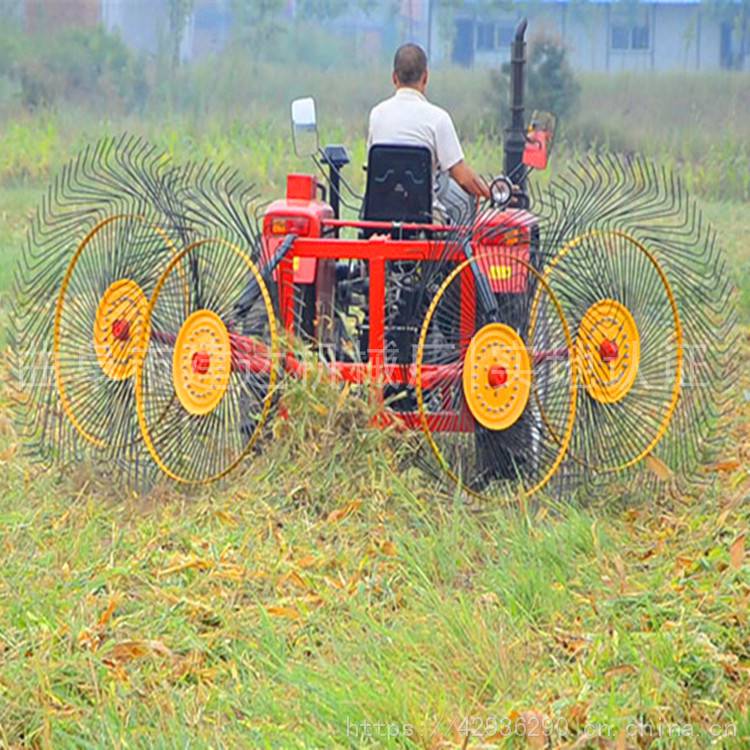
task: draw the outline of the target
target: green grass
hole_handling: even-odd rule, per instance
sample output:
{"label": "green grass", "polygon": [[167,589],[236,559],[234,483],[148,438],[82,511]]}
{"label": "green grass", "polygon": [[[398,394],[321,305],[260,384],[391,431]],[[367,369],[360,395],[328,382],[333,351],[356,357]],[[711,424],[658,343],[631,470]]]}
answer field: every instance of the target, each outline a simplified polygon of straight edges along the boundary
{"label": "green grass", "polygon": [[[412,446],[396,435],[366,429],[367,405],[329,390],[311,391],[298,386],[289,395],[290,419],[278,421],[256,460],[230,482],[193,495],[160,486],[150,497],[139,498],[83,468],[67,479],[44,473],[18,457],[6,390],[0,398],[0,693],[0,747],[324,747],[478,748],[484,746],[523,747],[522,727],[544,721],[556,746],[633,747],[640,724],[641,748],[707,748],[718,726],[729,734],[714,746],[743,749],[750,741],[747,695],[750,688],[750,565],[732,563],[731,547],[750,524],[747,468],[722,472],[707,490],[654,501],[649,495],[629,499],[615,486],[586,501],[540,502],[507,510],[467,507],[461,498],[437,491],[417,470],[405,470]],[[4,275],[8,272],[40,189],[20,187],[3,191]],[[707,217],[717,225],[735,268],[747,268],[748,206],[712,203],[705,206]],[[748,396],[738,405],[727,461],[748,463]],[[750,390],[746,352],[739,394]]]}
{"label": "green grass", "polygon": [[[734,470],[703,492],[658,502],[644,496],[629,506],[607,491],[583,504],[542,502],[507,510],[470,508],[459,498],[437,492],[418,472],[398,469],[411,449],[399,436],[366,429],[367,405],[324,388],[310,393],[299,387],[290,394],[290,420],[279,421],[259,457],[230,484],[187,495],[163,488],[147,498],[137,498],[82,471],[61,482],[14,458],[0,475],[0,744],[9,747],[325,747],[478,748],[489,734],[488,746],[521,747],[522,724],[544,721],[556,746],[580,740],[578,747],[634,747],[638,722],[663,737],[643,748],[706,748],[717,726],[729,734],[718,746],[740,749],[750,742],[747,696],[750,679],[750,565],[733,560],[730,549],[749,523],[747,470]],[[747,403],[733,429],[747,451]],[[597,732],[612,744],[597,745]]]}
{"label": "green grass", "polygon": [[[370,107],[390,93],[390,74],[385,68],[352,68],[335,71],[256,63],[228,56],[185,71],[171,89],[161,75],[149,101],[137,112],[122,114],[105,96],[74,106],[62,101],[53,109],[30,112],[17,107],[0,113],[0,180],[44,180],[84,144],[101,136],[128,131],[144,135],[180,158],[209,158],[230,161],[261,185],[281,186],[289,166],[301,163],[291,155],[288,125],[289,103],[294,96],[315,95],[322,142],[341,142],[354,147],[357,168],[364,158],[363,143]],[[558,161],[594,149],[643,153],[675,169],[695,196],[708,200],[750,200],[750,73],[696,75],[661,75],[583,76],[581,101],[572,116],[558,124]],[[499,135],[507,124],[499,121],[489,70],[437,68],[430,79],[429,97],[450,111],[475,166],[495,174],[502,166]]]}
{"label": "green grass", "polygon": [[42,190],[38,188],[24,187],[6,188],[0,191],[0,259],[0,300],[4,305],[6,296],[10,288],[16,263],[22,252],[30,222],[37,204],[41,200]]}
{"label": "green grass", "polygon": [[[682,494],[669,486],[659,498],[612,485],[591,497],[536,501],[507,509],[473,507],[431,483],[411,465],[411,440],[367,428],[369,405],[333,389],[293,387],[287,396],[290,419],[276,421],[258,456],[229,482],[190,494],[163,486],[141,498],[83,466],[67,478],[44,472],[19,456],[19,439],[11,425],[9,386],[0,386],[0,748],[136,747],[423,748],[539,747],[521,737],[523,728],[544,722],[554,747],[699,750],[750,747],[750,565],[738,541],[749,528],[750,348],[745,330],[736,414],[730,428],[725,470],[709,474],[709,486]],[[281,193],[286,172],[308,166],[292,155],[286,130],[263,122],[281,122],[280,104],[294,89],[268,95],[260,121],[181,112],[168,117],[86,122],[67,113],[18,119],[0,132],[0,309],[7,310],[12,268],[21,251],[26,226],[52,172],[90,138],[125,129],[144,133],[181,160],[207,156],[235,164],[268,198]],[[750,324],[750,204],[712,190],[722,169],[717,163],[699,190],[706,217],[716,226],[741,289],[742,324]],[[354,148],[353,181],[361,181],[363,126],[329,90],[321,101],[327,140],[342,140]],[[501,144],[475,133],[465,144],[471,161],[491,173],[501,164]],[[450,93],[467,79],[455,71],[440,96],[456,96],[468,113],[479,88]],[[653,144],[660,161],[681,167],[683,141]],[[595,124],[598,133],[636,116],[629,112]],[[551,170],[561,169],[575,146],[562,144]],[[706,163],[697,152],[685,164],[694,171]],[[659,87],[644,88],[653,113]],[[371,95],[365,90],[355,104],[363,113]]]}
{"label": "green grass", "polygon": [[739,291],[739,308],[740,320],[745,324],[750,324],[750,244],[747,240],[750,236],[750,203],[701,203],[701,207],[704,211],[706,217],[717,230],[720,242],[726,250],[728,260],[735,278]]}

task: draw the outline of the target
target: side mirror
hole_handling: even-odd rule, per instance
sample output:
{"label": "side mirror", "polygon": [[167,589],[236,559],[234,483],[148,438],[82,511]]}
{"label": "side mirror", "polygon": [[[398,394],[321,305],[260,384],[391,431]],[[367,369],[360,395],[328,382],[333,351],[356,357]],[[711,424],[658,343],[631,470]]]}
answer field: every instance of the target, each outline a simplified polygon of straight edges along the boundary
{"label": "side mirror", "polygon": [[523,155],[523,164],[528,167],[539,170],[546,169],[553,142],[556,121],[554,115],[544,112],[534,112],[531,121],[526,137],[526,143]]}
{"label": "side mirror", "polygon": [[311,156],[317,153],[319,146],[316,116],[315,100],[310,97],[293,100],[291,107],[292,131],[295,152],[297,156]]}

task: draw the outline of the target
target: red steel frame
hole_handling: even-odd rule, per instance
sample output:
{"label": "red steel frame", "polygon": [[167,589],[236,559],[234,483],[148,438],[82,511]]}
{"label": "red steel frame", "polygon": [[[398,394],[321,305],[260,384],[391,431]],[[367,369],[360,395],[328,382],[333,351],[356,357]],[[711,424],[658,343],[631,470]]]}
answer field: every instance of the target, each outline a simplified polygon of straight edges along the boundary
{"label": "red steel frame", "polygon": [[[368,361],[359,363],[339,361],[319,364],[321,374],[346,383],[358,384],[371,383],[382,403],[385,385],[416,386],[416,364],[390,364],[385,361],[386,264],[395,261],[440,262],[463,262],[467,257],[460,243],[450,244],[436,238],[455,235],[457,228],[439,224],[417,224],[375,221],[348,221],[334,218],[330,206],[317,200],[317,182],[311,175],[288,175],[286,198],[272,203],[266,210],[263,228],[265,261],[269,262],[287,233],[298,235],[275,271],[281,324],[291,339],[295,333],[295,283],[315,283],[318,276],[325,283],[334,283],[325,267],[338,260],[359,260],[366,263],[369,282],[368,314],[369,324]],[[271,366],[269,352],[249,338],[232,335],[233,368],[266,372]],[[476,294],[474,273],[462,273],[459,281],[461,300],[459,323],[461,345],[467,347],[475,331],[476,317]],[[426,421],[431,431],[469,432],[474,430],[474,422],[464,404],[457,409],[446,406],[446,410],[427,414]],[[422,368],[422,387],[427,390],[439,384],[454,384],[462,378],[462,364],[454,363],[449,365],[424,364]],[[383,407],[376,421],[381,424],[397,420],[407,428],[421,429],[424,425],[418,412],[397,412]],[[383,232],[368,239],[340,239],[337,232],[343,227]],[[295,375],[303,375],[304,365],[290,351],[282,357],[284,370]],[[497,217],[497,227],[510,229],[524,225],[531,215],[521,212],[525,218]],[[428,231],[434,236],[430,239],[392,239],[401,232]],[[518,293],[525,290],[525,281],[520,289],[506,289]]]}
{"label": "red steel frame", "polygon": [[[381,399],[384,385],[416,385],[416,365],[388,364],[385,360],[385,323],[386,263],[393,261],[464,261],[465,255],[458,244],[453,252],[435,240],[393,240],[388,235],[364,240],[340,239],[334,237],[298,238],[279,265],[277,275],[279,310],[283,329],[292,337],[295,333],[294,296],[294,258],[313,258],[318,261],[347,259],[364,261],[368,264],[369,286],[369,357],[367,362],[340,362],[320,363],[321,371],[334,380],[354,384],[373,383]],[[268,371],[272,365],[267,348],[248,337],[232,334],[232,369],[259,372]],[[461,341],[469,342],[474,331],[476,307],[474,277],[469,273],[461,275],[461,308],[460,317]],[[473,431],[473,421],[465,409],[453,410],[430,413],[427,417],[428,424],[433,431]],[[447,365],[422,365],[422,385],[426,390],[440,383],[454,383],[462,378],[462,366],[456,363]],[[408,429],[422,429],[422,423],[418,412],[397,412],[382,408],[376,422],[387,425],[395,419]],[[344,226],[392,231],[394,224],[382,222],[348,222],[330,219],[323,222],[331,228]],[[288,351],[282,358],[284,368],[288,373],[299,376],[303,374],[305,365]],[[440,225],[414,225],[423,230],[446,231],[450,228]],[[411,225],[402,225],[402,229],[412,229]]]}
{"label": "red steel frame", "polygon": [[[351,221],[334,218],[331,206],[318,200],[317,178],[308,174],[288,174],[286,198],[276,201],[266,208],[263,225],[264,255],[267,263],[287,233],[298,235],[275,271],[281,322],[290,339],[296,333],[294,309],[295,262],[305,266],[305,283],[316,283],[315,273],[321,273],[321,262],[341,260],[359,260],[367,263],[369,283],[368,313],[369,323],[368,361],[362,363],[344,362],[320,363],[321,372],[334,379],[353,384],[373,383],[382,402],[384,385],[416,386],[416,364],[387,364],[385,358],[386,263],[396,261],[439,262],[452,261],[459,264],[467,258],[459,242],[452,247],[433,239],[393,239],[392,235],[402,232],[429,232],[436,236],[454,234],[457,228],[439,224],[405,223],[360,220]],[[273,366],[268,351],[249,338],[232,334],[232,369],[264,372]],[[476,293],[474,273],[463,273],[460,277],[460,341],[463,348],[467,347],[474,333],[476,320]],[[474,423],[463,400],[461,408],[426,414],[427,425],[431,431],[472,432]],[[454,384],[462,378],[462,364],[455,363],[448,365],[423,364],[421,376],[422,388],[430,389],[441,383]],[[396,419],[408,428],[421,429],[424,425],[419,413],[391,411],[383,408],[377,421],[389,423]],[[337,232],[344,227],[383,232],[368,239],[340,239]],[[284,369],[295,376],[303,374],[304,366],[290,351],[282,357]],[[551,134],[537,143],[534,166],[545,163]],[[514,293],[526,293],[526,271],[522,269],[523,280],[519,288],[511,287],[492,290]],[[484,239],[494,244],[521,247],[517,232],[515,240],[508,235],[501,241]],[[529,225],[512,220],[506,222],[497,217],[496,227],[506,229]],[[534,356],[535,361],[558,353],[545,352]],[[479,261],[478,272],[487,273]],[[506,269],[514,276],[512,264]],[[525,246],[528,260],[528,236]]]}
{"label": "red steel frame", "polygon": [[[299,259],[313,259],[317,262],[344,260],[359,260],[367,263],[369,282],[369,356],[367,362],[322,362],[318,365],[320,374],[337,381],[354,384],[372,383],[382,403],[385,385],[416,386],[416,364],[390,364],[385,361],[386,264],[393,261],[446,262],[462,263],[467,257],[460,243],[450,245],[435,239],[391,239],[393,231],[421,229],[444,234],[457,228],[440,225],[398,224],[387,222],[351,221],[323,218],[320,229],[336,230],[342,227],[383,230],[383,234],[366,239],[340,239],[334,235],[296,238],[275,272],[278,292],[279,311],[283,328],[291,338],[295,335],[295,262]],[[248,337],[232,334],[232,369],[266,373],[272,366],[269,349]],[[461,273],[459,281],[461,298],[459,324],[462,347],[467,348],[475,331],[476,317],[476,290],[474,273]],[[474,432],[474,421],[462,399],[462,406],[426,414],[427,425],[432,432]],[[422,364],[422,386],[426,391],[442,384],[454,384],[462,379],[463,367],[459,362],[446,365]],[[397,422],[409,429],[422,429],[424,425],[419,412],[392,411],[383,406],[375,422],[382,425]],[[289,351],[282,356],[282,364],[286,372],[296,376],[304,375],[305,365]],[[535,364],[549,357],[566,356],[566,351],[535,352],[532,358]]]}
{"label": "red steel frame", "polygon": [[[321,365],[333,379],[355,384],[373,383],[381,399],[384,385],[416,385],[416,365],[388,364],[385,360],[385,325],[386,263],[393,261],[463,261],[465,256],[458,246],[452,253],[436,242],[429,240],[396,240],[386,237],[363,240],[328,238],[300,238],[295,241],[288,255],[280,264],[278,279],[279,302],[282,325],[291,336],[294,332],[294,297],[293,266],[295,257],[322,260],[360,260],[367,263],[369,282],[369,357],[367,362],[357,363],[338,361]],[[462,274],[462,301],[460,319],[463,341],[469,341],[473,332],[475,316],[474,283],[472,274]],[[426,416],[431,430],[446,431],[473,431],[473,421],[464,409],[460,411],[440,412]],[[422,385],[426,389],[440,383],[451,383],[462,378],[462,367],[457,364],[445,365],[423,365]],[[395,418],[409,429],[422,429],[421,420],[417,412],[397,412],[382,409],[377,421],[389,423]],[[392,230],[393,225],[379,222],[342,222],[331,220],[324,223],[334,226],[356,226],[362,228]],[[289,354],[284,360],[287,371],[298,372],[303,365]],[[448,228],[433,224],[430,229],[440,231]]]}

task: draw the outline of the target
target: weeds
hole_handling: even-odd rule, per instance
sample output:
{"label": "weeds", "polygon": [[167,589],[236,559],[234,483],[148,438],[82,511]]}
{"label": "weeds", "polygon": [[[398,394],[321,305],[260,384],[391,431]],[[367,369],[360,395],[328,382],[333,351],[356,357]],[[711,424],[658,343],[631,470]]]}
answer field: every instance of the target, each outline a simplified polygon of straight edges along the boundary
{"label": "weeds", "polygon": [[[731,426],[732,455],[693,496],[637,497],[624,508],[617,485],[595,491],[587,503],[542,501],[531,510],[474,509],[449,489],[438,489],[411,464],[415,439],[368,428],[373,408],[364,395],[322,382],[289,384],[284,402],[290,417],[275,421],[253,457],[232,481],[191,494],[160,485],[147,497],[137,497],[82,468],[67,479],[44,473],[21,457],[9,417],[9,393],[0,386],[0,746],[49,748],[127,746],[472,748],[538,746],[549,740],[556,748],[737,748],[750,746],[750,569],[746,552],[750,405],[746,340],[736,416]],[[288,99],[299,93],[319,93],[323,138],[345,142],[355,151],[351,179],[360,189],[366,109],[387,90],[387,79],[338,70],[335,90],[323,72],[297,79],[236,76],[234,89],[222,78],[163,106],[168,115],[96,120],[73,110],[7,119],[0,130],[0,308],[26,227],[47,178],[84,143],[103,133],[127,129],[145,134],[180,160],[207,158],[233,164],[258,183],[261,200],[280,195],[287,171],[310,167],[294,158],[284,127]],[[743,290],[743,320],[750,320],[747,205],[716,200],[748,198],[747,77],[686,83],[624,79],[615,94],[595,79],[584,81],[582,111],[560,142],[553,168],[589,148],[643,149],[684,176],[692,190],[711,199],[706,211],[727,246]],[[467,157],[485,171],[496,172],[502,163],[500,143],[487,127],[478,72],[436,74],[435,97],[451,108],[466,136]],[[724,113],[725,135],[718,139],[710,105]]]}
{"label": "weeds", "polygon": [[[5,555],[0,584],[0,735],[5,746],[152,745],[169,736],[169,743],[225,747],[375,747],[428,748],[531,747],[533,725],[557,747],[744,748],[749,743],[750,643],[747,618],[750,577],[742,536],[748,526],[746,469],[723,474],[704,494],[653,504],[648,497],[623,512],[604,493],[589,506],[539,504],[534,512],[472,510],[458,497],[441,494],[418,472],[396,473],[393,462],[408,447],[395,434],[367,429],[372,405],[355,394],[318,380],[289,385],[287,411],[242,474],[231,483],[188,495],[165,488],[144,499],[118,494],[90,478],[78,486],[43,474],[14,458],[0,477],[0,541]],[[747,404],[732,427],[736,444],[747,449]]]}

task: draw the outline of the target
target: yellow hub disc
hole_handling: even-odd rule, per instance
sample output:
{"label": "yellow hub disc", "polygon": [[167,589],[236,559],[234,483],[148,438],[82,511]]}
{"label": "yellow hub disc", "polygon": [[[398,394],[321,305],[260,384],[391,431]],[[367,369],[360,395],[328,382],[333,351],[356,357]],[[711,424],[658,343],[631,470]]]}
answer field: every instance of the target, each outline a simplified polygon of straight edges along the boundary
{"label": "yellow hub disc", "polygon": [[139,285],[131,279],[123,278],[114,282],[106,289],[99,302],[94,323],[93,338],[95,351],[98,363],[105,375],[114,380],[125,380],[133,375],[135,364],[134,355],[141,342],[148,302]]}
{"label": "yellow hub disc", "polygon": [[184,322],[179,332],[173,354],[173,383],[178,399],[187,412],[196,415],[205,415],[213,411],[218,405],[227,391],[231,373],[231,344],[228,330],[217,314],[204,309],[192,313]]}
{"label": "yellow hub disc", "polygon": [[637,376],[640,359],[640,335],[633,316],[625,306],[613,299],[602,299],[592,305],[586,312],[581,321],[576,342],[583,382],[590,396],[599,403],[612,404],[622,400],[632,388]]}
{"label": "yellow hub disc", "polygon": [[492,430],[501,430],[509,428],[519,419],[527,405],[531,388],[531,369],[528,351],[517,332],[505,324],[491,323],[480,329],[473,337],[465,356],[463,370],[463,390],[469,409],[476,420],[485,427]]}

